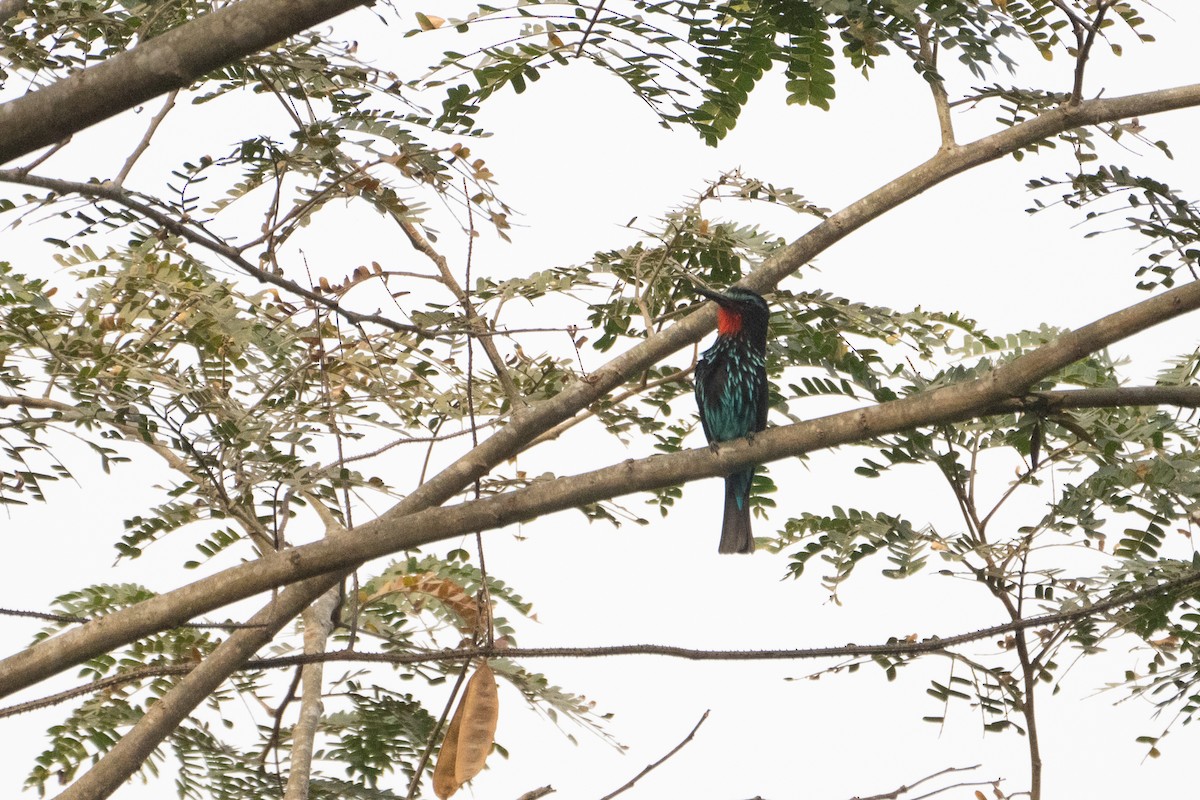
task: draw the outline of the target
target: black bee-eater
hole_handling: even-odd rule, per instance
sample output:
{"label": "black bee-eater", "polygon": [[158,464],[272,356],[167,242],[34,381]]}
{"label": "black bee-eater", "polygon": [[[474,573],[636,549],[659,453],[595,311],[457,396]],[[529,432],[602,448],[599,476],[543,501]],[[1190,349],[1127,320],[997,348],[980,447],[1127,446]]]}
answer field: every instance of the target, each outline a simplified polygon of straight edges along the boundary
{"label": "black bee-eater", "polygon": [[[717,339],[697,363],[695,370],[695,393],[704,432],[711,445],[750,436],[766,427],[768,394],[765,354],[769,309],[761,295],[746,289],[734,287],[721,294],[697,288],[698,293],[718,303]],[[722,553],[752,553],[754,545],[751,527],[749,498],[754,468],[748,467],[727,476],[722,530],[718,551]]]}

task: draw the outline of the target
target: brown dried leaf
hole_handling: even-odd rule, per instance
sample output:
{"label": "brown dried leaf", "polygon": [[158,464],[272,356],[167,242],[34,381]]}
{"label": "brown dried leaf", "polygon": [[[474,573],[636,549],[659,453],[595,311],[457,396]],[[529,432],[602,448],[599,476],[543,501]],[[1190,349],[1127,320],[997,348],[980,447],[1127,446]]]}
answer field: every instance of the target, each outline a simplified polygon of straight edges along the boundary
{"label": "brown dried leaf", "polygon": [[[434,597],[454,612],[461,620],[460,630],[472,634],[480,623],[480,606],[474,598],[466,593],[462,586],[451,580],[427,572],[400,576],[382,584],[375,593],[362,599],[365,604],[391,593],[422,594]],[[419,599],[413,599],[413,604],[419,604]]]}
{"label": "brown dried leaf", "polygon": [[415,14],[419,27],[424,31],[429,31],[439,28],[445,24],[445,19],[434,15],[427,15],[419,12]]}

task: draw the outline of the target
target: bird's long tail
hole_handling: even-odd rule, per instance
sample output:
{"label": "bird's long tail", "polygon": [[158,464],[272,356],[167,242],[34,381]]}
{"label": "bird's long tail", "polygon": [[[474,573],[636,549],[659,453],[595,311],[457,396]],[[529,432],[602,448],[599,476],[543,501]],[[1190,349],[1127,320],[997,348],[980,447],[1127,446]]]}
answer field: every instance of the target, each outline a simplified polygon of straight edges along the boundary
{"label": "bird's long tail", "polygon": [[718,552],[723,554],[744,553],[752,553],[754,548],[750,514],[749,494],[753,476],[753,469],[735,472],[725,478],[726,487],[723,523]]}

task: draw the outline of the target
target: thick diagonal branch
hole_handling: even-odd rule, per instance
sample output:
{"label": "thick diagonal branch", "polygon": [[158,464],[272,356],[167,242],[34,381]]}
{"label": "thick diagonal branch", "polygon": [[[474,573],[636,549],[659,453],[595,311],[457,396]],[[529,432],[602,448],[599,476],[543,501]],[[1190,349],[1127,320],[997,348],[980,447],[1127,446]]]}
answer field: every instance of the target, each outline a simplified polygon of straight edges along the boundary
{"label": "thick diagonal branch", "polygon": [[[233,568],[54,637],[0,662],[0,694],[8,694],[92,656],[234,601],[281,585],[327,573],[338,575],[367,560],[479,530],[488,530],[611,497],[727,474],[736,469],[910,429],[1014,410],[1014,398],[1024,398],[1029,386],[1087,355],[1156,324],[1200,307],[1200,282],[1177,288],[1099,320],[993,370],[979,378],[895,401],[763,431],[752,442],[728,442],[716,454],[706,448],[634,460],[575,476],[537,482],[527,488],[466,503],[405,514],[400,506],[340,537],[302,546]],[[258,629],[238,632],[230,638],[262,636]]]}
{"label": "thick diagonal branch", "polygon": [[0,105],[0,165],[41,147],[53,144],[92,125],[170,91],[186,87],[201,76],[368,2],[364,0],[241,0],[146,41],[125,52],[46,87]]}

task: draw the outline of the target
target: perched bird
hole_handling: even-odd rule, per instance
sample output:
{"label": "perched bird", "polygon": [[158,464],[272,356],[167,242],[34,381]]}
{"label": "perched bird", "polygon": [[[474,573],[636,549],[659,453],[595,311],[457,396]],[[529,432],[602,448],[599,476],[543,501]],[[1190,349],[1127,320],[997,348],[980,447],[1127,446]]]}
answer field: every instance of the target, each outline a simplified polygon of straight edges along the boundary
{"label": "perched bird", "polygon": [[[721,294],[697,288],[698,293],[718,303],[718,335],[715,342],[702,356],[695,368],[695,393],[704,432],[711,445],[753,435],[766,427],[768,391],[765,356],[769,309],[763,298],[752,290],[734,287]],[[749,497],[754,468],[749,467],[727,475],[723,523],[718,552],[723,553],[751,553],[754,547],[751,529]]]}

